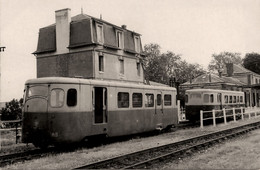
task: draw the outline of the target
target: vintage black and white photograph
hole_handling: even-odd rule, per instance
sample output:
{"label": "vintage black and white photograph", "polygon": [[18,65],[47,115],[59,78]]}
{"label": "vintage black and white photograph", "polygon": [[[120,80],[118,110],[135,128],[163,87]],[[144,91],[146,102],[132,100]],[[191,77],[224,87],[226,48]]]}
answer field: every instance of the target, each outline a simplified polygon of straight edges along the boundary
{"label": "vintage black and white photograph", "polygon": [[0,0],[0,169],[260,169],[260,11],[260,0],[127,0]]}

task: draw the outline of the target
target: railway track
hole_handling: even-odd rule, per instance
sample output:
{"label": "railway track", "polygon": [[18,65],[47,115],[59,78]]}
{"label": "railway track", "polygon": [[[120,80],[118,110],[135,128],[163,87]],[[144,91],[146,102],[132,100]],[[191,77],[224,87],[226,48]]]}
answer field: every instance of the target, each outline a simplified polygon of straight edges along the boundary
{"label": "railway track", "polygon": [[6,165],[14,163],[21,161],[34,159],[35,158],[39,158],[48,154],[52,152],[53,152],[53,148],[49,148],[46,150],[36,149],[27,151],[25,152],[14,153],[5,155],[1,155],[0,158],[0,167],[6,166]]}
{"label": "railway track", "polygon": [[131,153],[100,161],[85,165],[75,168],[76,169],[132,169],[147,168],[151,168],[159,162],[163,161],[167,161],[177,159],[181,157],[186,154],[192,153],[197,150],[207,147],[213,144],[218,143],[225,140],[251,131],[260,127],[260,122],[257,122],[249,124],[229,129],[219,131],[199,136],[185,140],[165,145],[148,149],[143,150],[136,152]]}

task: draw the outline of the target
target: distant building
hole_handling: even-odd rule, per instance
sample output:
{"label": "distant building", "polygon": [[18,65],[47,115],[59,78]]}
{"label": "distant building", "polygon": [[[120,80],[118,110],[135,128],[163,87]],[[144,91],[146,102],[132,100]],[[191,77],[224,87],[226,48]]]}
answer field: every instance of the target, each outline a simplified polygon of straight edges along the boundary
{"label": "distant building", "polygon": [[56,23],[40,29],[39,34],[37,50],[32,54],[36,54],[37,64],[37,77],[78,77],[94,79],[101,79],[140,82],[144,82],[144,73],[142,64],[142,60],[144,56],[140,37],[141,35],[135,32],[128,30],[125,25],[121,27],[115,25],[103,20],[84,14],[80,14],[71,18],[71,13],[70,9],[64,9],[55,11]]}
{"label": "distant building", "polygon": [[190,89],[198,88],[217,89],[228,90],[243,91],[245,94],[245,98],[246,106],[260,106],[259,102],[260,100],[259,96],[260,92],[260,75],[251,71],[246,69],[242,66],[231,63],[228,63],[221,74],[220,72],[219,75],[213,74],[205,74],[197,77],[185,83],[180,85],[181,92]]}

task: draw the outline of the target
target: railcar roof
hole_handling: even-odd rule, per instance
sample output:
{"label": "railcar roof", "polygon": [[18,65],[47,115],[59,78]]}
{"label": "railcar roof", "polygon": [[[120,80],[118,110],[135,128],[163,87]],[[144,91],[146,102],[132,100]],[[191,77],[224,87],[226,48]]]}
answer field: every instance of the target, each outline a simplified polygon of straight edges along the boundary
{"label": "railcar roof", "polygon": [[176,91],[176,89],[172,87],[167,86],[147,85],[142,83],[126,82],[113,81],[105,80],[97,80],[89,79],[75,78],[57,77],[44,77],[46,78],[42,78],[30,79],[26,81],[25,85],[34,84],[84,84],[93,85],[93,84],[102,86],[111,87],[120,87],[137,88],[154,89],[163,90],[167,90]]}
{"label": "railcar roof", "polygon": [[217,92],[232,93],[242,93],[244,92],[238,91],[234,91],[226,90],[212,89],[189,89],[191,90],[186,90],[186,92]]}

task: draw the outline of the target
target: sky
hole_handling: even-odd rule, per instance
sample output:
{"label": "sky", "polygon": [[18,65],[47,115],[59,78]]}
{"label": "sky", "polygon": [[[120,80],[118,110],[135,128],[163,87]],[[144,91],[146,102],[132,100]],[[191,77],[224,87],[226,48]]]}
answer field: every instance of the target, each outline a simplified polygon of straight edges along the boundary
{"label": "sky", "polygon": [[82,9],[84,14],[99,18],[102,14],[102,19],[119,26],[123,25],[127,25],[127,29],[134,31],[142,35],[141,40],[143,45],[151,43],[156,43],[160,45],[162,52],[172,51],[176,54],[182,54],[182,59],[190,63],[199,63],[206,69],[213,55],[224,51],[241,53],[243,58],[246,53],[255,52],[260,53],[260,0],[159,0],[71,0],[0,0],[0,47],[5,46],[6,48],[4,52],[0,52],[1,79],[0,102],[4,102],[23,97],[24,84],[27,79],[36,78],[36,58],[32,53],[36,51],[38,38],[39,28],[41,28],[55,23],[55,11],[66,8],[71,8],[71,17],[80,14]]}

